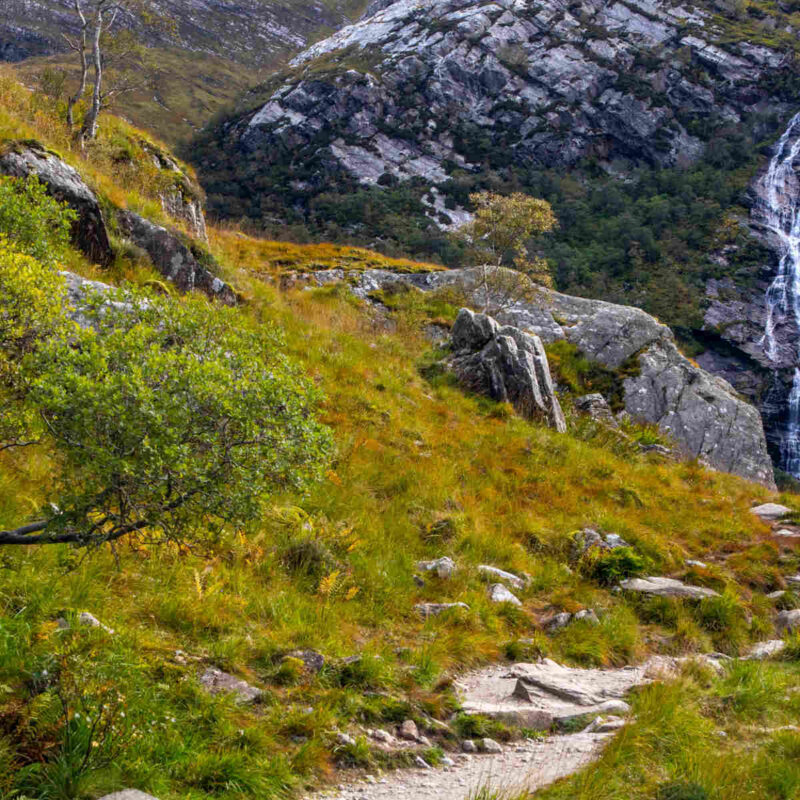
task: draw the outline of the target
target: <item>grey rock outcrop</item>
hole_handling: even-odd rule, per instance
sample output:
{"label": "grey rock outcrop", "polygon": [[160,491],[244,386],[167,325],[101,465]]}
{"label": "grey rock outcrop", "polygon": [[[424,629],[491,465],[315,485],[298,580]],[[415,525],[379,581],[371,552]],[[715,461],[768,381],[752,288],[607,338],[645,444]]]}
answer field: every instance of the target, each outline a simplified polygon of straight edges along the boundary
{"label": "grey rock outcrop", "polygon": [[66,204],[77,213],[77,219],[72,228],[72,236],[75,246],[83,252],[89,260],[101,266],[109,266],[114,256],[109,239],[104,216],[97,197],[74,168],[70,166],[57,155],[34,142],[15,142],[5,146],[0,155],[0,173],[18,178],[37,177],[52,197]]}
{"label": "grey rock outcrop", "polygon": [[208,267],[201,263],[200,258],[213,261],[209,255],[198,255],[192,248],[192,243],[175,231],[171,231],[148,220],[131,211],[123,210],[118,213],[118,220],[122,231],[129,240],[145,251],[158,271],[181,291],[186,292],[198,289],[212,298],[233,306],[239,301],[234,289],[211,272]]}
{"label": "grey rock outcrop", "polygon": [[499,402],[510,402],[520,414],[530,418],[542,418],[558,432],[566,432],[566,422],[552,380],[544,347],[538,336],[528,334],[512,326],[501,326],[492,318],[463,308],[459,313],[452,331],[452,346],[454,354],[449,361],[450,368],[466,388],[486,395]]}
{"label": "grey rock outcrop", "polygon": [[100,800],[158,800],[154,797],[138,790],[131,789],[128,789],[103,796]]}
{"label": "grey rock outcrop", "polygon": [[167,152],[145,140],[140,140],[139,144],[144,152],[167,179],[164,187],[157,192],[164,212],[173,218],[184,222],[192,236],[207,242],[207,228],[204,210],[202,189]]}
{"label": "grey rock outcrop", "polygon": [[[680,456],[699,459],[715,469],[732,473],[774,488],[774,474],[758,409],[740,398],[727,382],[704,371],[680,353],[671,330],[640,309],[566,295],[538,286],[533,298],[520,301],[495,313],[498,322],[538,336],[545,344],[560,340],[571,342],[586,357],[614,370],[631,363],[639,374],[621,379],[625,409],[634,420],[655,424],[674,441]],[[334,270],[314,274],[311,279],[321,285],[346,279],[356,296],[365,297],[385,285],[402,281],[423,291],[432,291],[447,287],[459,287],[476,307],[484,304],[480,269],[461,269],[436,272],[405,274],[380,270],[352,271]]]}

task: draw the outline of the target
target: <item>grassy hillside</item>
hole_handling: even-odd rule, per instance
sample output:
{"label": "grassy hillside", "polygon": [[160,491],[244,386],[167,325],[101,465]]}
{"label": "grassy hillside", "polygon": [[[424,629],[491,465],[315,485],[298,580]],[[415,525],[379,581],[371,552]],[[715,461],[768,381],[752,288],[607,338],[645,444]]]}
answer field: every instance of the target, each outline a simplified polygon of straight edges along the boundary
{"label": "grassy hillside", "polygon": [[[333,431],[336,448],[325,479],[308,493],[277,496],[271,512],[245,530],[221,529],[204,547],[154,546],[136,538],[89,554],[63,546],[0,552],[0,795],[19,798],[92,798],[122,786],[135,786],[166,800],[286,797],[335,778],[334,768],[386,768],[399,760],[371,750],[360,728],[416,718],[435,741],[426,757],[434,762],[462,736],[482,731],[504,739],[513,734],[496,723],[459,715],[449,681],[456,672],[482,663],[546,655],[575,665],[624,665],[651,653],[688,654],[716,649],[734,655],[771,633],[773,602],[764,597],[800,566],[796,553],[782,553],[748,507],[769,497],[766,489],[689,463],[667,461],[576,417],[565,436],[516,417],[508,407],[467,394],[433,366],[437,353],[424,334],[426,323],[452,321],[460,305],[457,295],[403,295],[388,320],[337,285],[313,290],[276,288],[284,270],[359,263],[402,269],[426,268],[359,250],[262,242],[235,231],[211,230],[211,249],[249,300],[234,314],[243,328],[275,323],[285,336],[285,350],[326,394],[321,416]],[[661,794],[662,798],[790,798],[797,789],[797,732],[759,734],[749,726],[799,721],[797,668],[789,664],[736,666],[720,681],[692,668],[676,684],[645,690],[635,703],[639,720],[609,750],[599,768],[551,790],[552,797],[652,797],[671,782],[695,781],[706,794]],[[137,131],[106,117],[100,142],[81,160],[46,107],[6,78],[0,85],[0,140],[33,136],[64,153],[105,200],[159,216],[145,164],[136,151]],[[700,602],[634,601],[612,591],[602,564],[573,556],[573,533],[587,524],[620,534],[635,548],[649,574],[672,574],[720,590],[721,598]],[[24,522],[46,499],[58,461],[50,451],[33,449],[0,453],[0,528]],[[262,702],[249,708],[204,692],[197,677],[209,665],[234,673],[265,690]],[[490,604],[476,565],[485,563],[531,575],[520,609]],[[106,281],[144,283],[153,273],[131,252],[103,273],[71,253],[69,268]],[[551,611],[596,608],[601,624],[576,623],[553,635],[544,633],[542,621]],[[452,580],[414,581],[415,560],[450,555],[459,567]],[[413,609],[421,601],[464,601],[470,608],[422,622]],[[298,648],[319,650],[327,663],[317,675],[286,654]],[[110,630],[80,626],[77,614],[90,611]],[[124,142],[133,157],[122,170],[113,155]],[[337,743],[336,730],[351,730],[356,745]],[[96,718],[108,721],[108,730],[89,731]],[[703,560],[708,568],[686,567],[686,558]],[[449,730],[437,730],[430,719],[448,720]],[[85,742],[91,755],[81,771]]]}

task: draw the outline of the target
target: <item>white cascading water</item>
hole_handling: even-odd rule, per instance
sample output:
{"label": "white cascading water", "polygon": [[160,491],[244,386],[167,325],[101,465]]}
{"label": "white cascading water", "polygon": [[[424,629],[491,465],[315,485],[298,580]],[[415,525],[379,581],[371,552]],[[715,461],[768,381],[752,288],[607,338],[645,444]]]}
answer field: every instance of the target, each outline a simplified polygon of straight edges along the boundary
{"label": "white cascading water", "polygon": [[779,269],[766,294],[767,314],[763,344],[765,353],[771,361],[785,365],[787,354],[795,365],[793,383],[786,409],[786,423],[780,444],[781,468],[792,475],[800,476],[800,367],[800,352],[790,353],[782,352],[775,333],[779,323],[788,322],[800,332],[800,188],[793,167],[800,156],[800,112],[793,118],[779,141],[762,182],[764,202],[759,208],[765,225],[778,241]]}

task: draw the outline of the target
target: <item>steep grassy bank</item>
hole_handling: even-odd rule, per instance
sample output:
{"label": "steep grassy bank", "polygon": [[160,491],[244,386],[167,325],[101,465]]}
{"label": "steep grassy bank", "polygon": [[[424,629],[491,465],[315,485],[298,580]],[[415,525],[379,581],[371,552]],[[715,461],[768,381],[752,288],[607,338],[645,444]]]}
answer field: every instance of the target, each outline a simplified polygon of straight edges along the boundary
{"label": "steep grassy bank", "polygon": [[[433,762],[461,736],[484,730],[502,739],[511,733],[495,723],[457,716],[449,679],[460,670],[493,660],[549,657],[580,665],[624,665],[651,653],[688,654],[716,649],[735,655],[771,633],[773,602],[763,597],[800,565],[795,553],[781,553],[749,507],[769,496],[765,489],[693,464],[663,460],[585,420],[574,419],[566,436],[520,419],[507,407],[467,394],[433,366],[437,353],[423,331],[427,322],[451,322],[460,307],[457,295],[402,296],[388,316],[354,299],[344,286],[280,291],[281,271],[347,260],[411,270],[368,252],[265,243],[236,232],[211,230],[211,249],[249,300],[237,313],[242,327],[275,322],[285,335],[285,349],[326,393],[321,417],[333,430],[337,449],[325,480],[307,494],[278,496],[272,511],[246,530],[221,529],[204,547],[152,546],[132,538],[115,553],[105,548],[91,555],[62,546],[0,553],[0,795],[35,798],[92,797],[126,785],[148,790],[161,798],[281,798],[333,777],[333,767],[386,765],[393,759],[372,751],[356,726],[390,724],[411,717],[433,730],[430,719],[449,720],[450,731],[433,732]],[[682,732],[669,740],[674,764],[692,757],[721,707],[744,725],[759,702],[767,714],[797,683],[793,672],[770,666],[746,679],[734,670],[726,683],[648,690],[637,707],[640,721],[607,756],[599,772],[644,797],[672,769],[650,742],[653,730],[672,731],[672,712],[690,698]],[[122,170],[109,153],[141,134],[107,118],[102,139],[85,160],[69,152],[69,143],[51,115],[7,81],[0,138],[36,136],[64,153],[106,200],[161,215],[138,155]],[[673,574],[719,590],[722,597],[705,601],[636,601],[613,591],[615,565],[575,556],[573,532],[588,525],[619,534],[631,544],[648,574]],[[47,450],[0,453],[0,528],[21,523],[46,501],[56,462]],[[261,702],[249,708],[204,692],[197,677],[210,665],[236,674],[265,690]],[[531,576],[521,608],[490,604],[478,564],[490,564]],[[105,273],[70,253],[69,268],[108,282],[144,283],[154,275],[138,254],[130,251]],[[601,624],[576,623],[551,636],[541,624],[554,611],[596,608]],[[416,560],[450,555],[459,567],[452,579],[415,581]],[[464,601],[470,608],[422,621],[413,606],[422,601]],[[290,653],[298,648],[319,650],[327,660],[320,673],[309,673]],[[86,610],[115,632],[79,624],[78,615]],[[714,776],[716,749],[710,747],[702,776]],[[335,730],[352,730],[356,745],[337,742]],[[787,722],[797,716],[792,699],[782,704]],[[766,797],[790,797],[765,782]],[[709,567],[686,567],[686,558],[703,560]]]}

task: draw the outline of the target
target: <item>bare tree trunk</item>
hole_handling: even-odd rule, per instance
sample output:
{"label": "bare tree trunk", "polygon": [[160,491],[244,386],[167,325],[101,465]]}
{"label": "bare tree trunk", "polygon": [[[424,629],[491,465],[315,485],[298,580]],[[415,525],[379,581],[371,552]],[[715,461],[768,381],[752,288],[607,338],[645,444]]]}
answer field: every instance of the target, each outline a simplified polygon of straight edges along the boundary
{"label": "bare tree trunk", "polygon": [[102,103],[102,89],[103,71],[101,47],[101,37],[103,29],[104,8],[100,4],[96,11],[93,22],[94,27],[92,33],[92,55],[94,74],[93,91],[91,104],[85,115],[81,133],[81,146],[88,140],[93,140],[97,134],[98,119]]}
{"label": "bare tree trunk", "polygon": [[74,108],[82,98],[86,89],[88,73],[87,46],[87,31],[88,23],[81,4],[81,0],[74,0],[74,7],[81,23],[81,29],[79,41],[73,41],[65,35],[63,35],[70,48],[79,54],[81,65],[81,75],[78,89],[75,94],[68,99],[67,114],[67,123],[71,131],[74,126]]}

